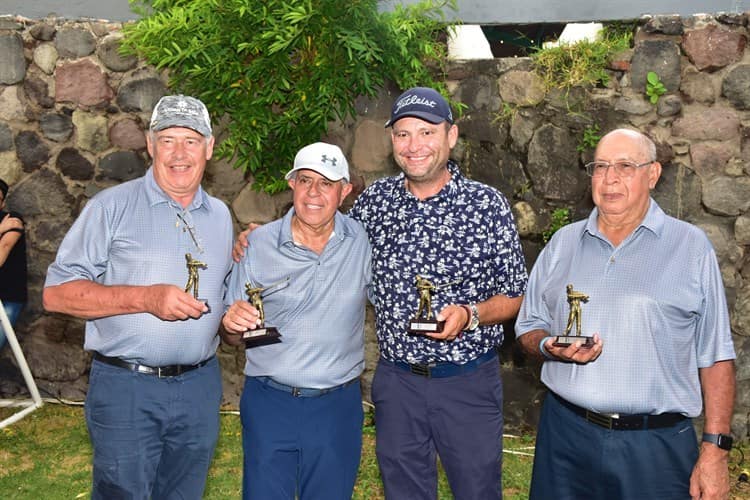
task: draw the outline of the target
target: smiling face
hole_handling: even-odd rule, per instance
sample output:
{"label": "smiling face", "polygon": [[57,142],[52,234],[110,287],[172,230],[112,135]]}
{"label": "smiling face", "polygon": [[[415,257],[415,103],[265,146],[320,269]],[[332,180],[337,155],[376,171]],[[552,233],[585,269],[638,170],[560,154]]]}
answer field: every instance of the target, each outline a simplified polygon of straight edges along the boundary
{"label": "smiling face", "polygon": [[342,180],[332,181],[320,174],[310,169],[301,169],[295,173],[294,177],[288,180],[289,185],[293,191],[293,203],[296,217],[303,226],[317,230],[332,225],[335,213],[351,190],[353,185]]}
{"label": "smiling face", "polygon": [[403,171],[408,180],[413,184],[422,185],[442,186],[450,179],[450,175],[446,168],[451,149],[455,146],[458,135],[458,128],[454,125],[448,126],[447,122],[435,124],[413,117],[403,117],[393,124],[391,134],[394,158]]}
{"label": "smiling face", "polygon": [[148,151],[153,161],[153,171],[156,182],[170,197],[185,207],[191,202],[201,183],[206,163],[212,156],[214,141],[213,137],[208,139],[191,129],[179,127],[174,127],[147,134],[147,145]]}
{"label": "smiling face", "polygon": [[639,224],[647,212],[649,205],[650,190],[654,188],[661,174],[661,166],[648,150],[647,143],[639,134],[623,131],[616,131],[604,137],[600,142],[595,153],[595,160],[613,163],[620,161],[629,161],[639,165],[654,160],[653,162],[636,169],[632,177],[622,176],[616,173],[614,168],[607,168],[603,174],[592,177],[592,197],[601,217],[631,224]]}

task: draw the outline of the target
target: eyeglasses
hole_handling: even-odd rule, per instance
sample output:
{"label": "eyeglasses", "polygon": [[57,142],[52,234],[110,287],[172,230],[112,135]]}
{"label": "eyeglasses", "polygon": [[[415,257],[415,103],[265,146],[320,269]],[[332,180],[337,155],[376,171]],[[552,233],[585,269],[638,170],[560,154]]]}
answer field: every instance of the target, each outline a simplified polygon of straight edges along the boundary
{"label": "eyeglasses", "polygon": [[635,175],[637,169],[654,163],[655,160],[652,160],[639,164],[632,161],[619,161],[612,163],[604,161],[596,161],[588,163],[585,166],[587,174],[592,177],[597,177],[604,176],[610,166],[619,177],[631,177]]}

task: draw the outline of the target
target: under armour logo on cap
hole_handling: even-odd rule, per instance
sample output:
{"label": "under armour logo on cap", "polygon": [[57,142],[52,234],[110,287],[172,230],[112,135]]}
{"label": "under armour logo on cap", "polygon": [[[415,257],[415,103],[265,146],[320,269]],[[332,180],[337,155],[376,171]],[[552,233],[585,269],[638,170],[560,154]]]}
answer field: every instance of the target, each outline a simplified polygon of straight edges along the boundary
{"label": "under armour logo on cap", "polygon": [[334,166],[336,165],[337,159],[335,158],[328,158],[327,155],[323,154],[321,160],[322,163],[329,162]]}

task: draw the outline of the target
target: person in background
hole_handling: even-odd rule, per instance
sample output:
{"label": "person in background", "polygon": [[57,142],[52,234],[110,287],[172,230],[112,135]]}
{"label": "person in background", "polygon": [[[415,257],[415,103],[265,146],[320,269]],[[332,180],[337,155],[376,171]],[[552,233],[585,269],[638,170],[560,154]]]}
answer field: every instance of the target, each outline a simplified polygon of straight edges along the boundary
{"label": "person in background", "polygon": [[[20,214],[6,211],[9,186],[4,180],[0,179],[0,299],[11,326],[15,326],[21,312],[27,301],[27,267],[25,229],[24,222]],[[6,337],[2,324],[0,324],[0,350],[6,344]]]}
{"label": "person in background", "polygon": [[[231,269],[232,222],[227,206],[200,188],[206,165],[212,155],[214,142],[208,111],[202,102],[189,96],[176,95],[161,97],[152,113],[146,144],[153,161],[145,176],[99,192],[89,201],[61,243],[55,261],[49,266],[43,296],[45,309],[86,319],[85,349],[94,353],[84,411],[93,449],[93,499],[130,498],[201,499],[218,436],[222,389],[220,368],[215,354],[222,308],[217,307],[223,300],[225,281]],[[185,254],[197,257],[207,266],[201,271],[199,300],[185,290],[189,275]]]}
{"label": "person in background", "polygon": [[340,213],[338,209],[352,188],[346,157],[336,145],[315,142],[297,152],[293,168],[286,176],[293,193],[293,206],[283,218],[259,228],[249,236],[249,250],[232,271],[225,303],[228,308],[222,320],[222,337],[229,345],[242,345],[242,333],[255,329],[264,322],[280,330],[281,342],[246,349],[245,381],[240,407],[243,430],[244,471],[243,476],[243,498],[263,500],[298,498],[302,500],[331,499],[348,500],[352,496],[361,454],[363,413],[359,378],[364,368],[364,333],[365,307],[370,279],[370,247],[366,233],[359,223]]}
{"label": "person in background", "polygon": [[[537,258],[516,324],[517,339],[527,352],[543,360],[542,381],[548,388],[539,423],[530,496],[534,499],[722,499],[728,496],[728,455],[733,441],[729,433],[735,392],[734,353],[725,294],[716,255],[706,235],[699,228],[666,215],[650,195],[662,173],[653,141],[639,132],[620,128],[605,135],[596,148],[594,161],[587,165],[595,207],[588,219],[560,228]],[[554,337],[563,334],[569,313],[565,286],[570,285],[589,298],[580,310],[583,335],[593,337],[593,346],[587,348],[579,341],[556,347]],[[698,446],[691,419],[698,416],[703,408],[705,415],[702,443]]]}

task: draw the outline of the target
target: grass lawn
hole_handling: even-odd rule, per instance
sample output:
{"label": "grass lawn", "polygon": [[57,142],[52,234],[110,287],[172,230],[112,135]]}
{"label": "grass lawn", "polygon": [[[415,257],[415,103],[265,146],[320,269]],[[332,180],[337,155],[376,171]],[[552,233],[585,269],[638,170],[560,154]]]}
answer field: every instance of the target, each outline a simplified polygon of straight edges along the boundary
{"label": "grass lawn", "polygon": [[[0,430],[0,490],[2,499],[43,499],[47,500],[89,498],[91,475],[91,452],[83,415],[83,408],[51,404],[46,404],[18,422]],[[221,431],[216,453],[210,470],[204,499],[240,498],[242,471],[241,427],[238,415],[222,414]],[[504,443],[503,476],[505,500],[526,499],[531,472],[534,435],[506,436]],[[353,498],[360,500],[374,500],[384,498],[374,451],[374,428],[371,421],[367,421],[363,429],[363,450],[358,479]],[[730,457],[730,477],[733,482],[731,500],[750,499],[750,466],[745,459],[745,454],[750,461],[750,448],[745,441]],[[447,500],[452,498],[445,476],[441,473],[439,479],[439,498]],[[15,411],[0,407],[0,420]]]}
{"label": "grass lawn", "polygon": [[[85,425],[82,407],[46,404],[21,420],[0,430],[0,494],[3,499],[43,499],[47,500],[90,498],[91,464],[91,450]],[[240,498],[242,473],[241,427],[238,415],[223,414],[221,418],[221,430],[216,452],[209,474],[204,499]],[[367,421],[363,429],[363,450],[359,474],[353,499],[371,500],[384,498],[374,450],[375,432],[371,421]],[[505,453],[504,459],[504,486],[506,499],[526,499],[532,463],[532,457]],[[533,436],[505,439],[505,448],[531,454],[533,445]],[[439,479],[439,499],[452,499],[445,475],[441,473]],[[15,411],[0,407],[0,420]]]}

